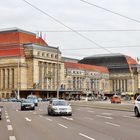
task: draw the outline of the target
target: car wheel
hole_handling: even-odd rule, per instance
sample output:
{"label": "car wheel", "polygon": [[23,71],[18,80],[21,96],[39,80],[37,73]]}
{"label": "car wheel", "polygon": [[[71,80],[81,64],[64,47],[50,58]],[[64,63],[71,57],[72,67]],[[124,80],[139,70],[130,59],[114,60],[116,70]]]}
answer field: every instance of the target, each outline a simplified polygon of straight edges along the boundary
{"label": "car wheel", "polygon": [[139,117],[140,116],[137,106],[134,110],[136,118],[137,117]]}
{"label": "car wheel", "polygon": [[35,107],[33,107],[32,110],[35,110]]}

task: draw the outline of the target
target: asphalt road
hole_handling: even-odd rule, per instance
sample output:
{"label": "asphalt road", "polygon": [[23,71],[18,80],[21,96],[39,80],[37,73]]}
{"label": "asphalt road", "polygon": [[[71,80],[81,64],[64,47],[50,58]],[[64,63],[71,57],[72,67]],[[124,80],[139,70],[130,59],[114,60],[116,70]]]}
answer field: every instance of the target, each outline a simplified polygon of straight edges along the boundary
{"label": "asphalt road", "polygon": [[139,134],[140,126],[140,118],[135,118],[133,112],[102,109],[93,108],[87,107],[73,106],[73,116],[47,116],[47,103],[39,103],[39,105],[35,111],[20,111],[20,104],[16,103],[7,103],[5,102],[0,104],[4,106],[2,119],[0,122],[0,140],[140,140],[140,132]]}

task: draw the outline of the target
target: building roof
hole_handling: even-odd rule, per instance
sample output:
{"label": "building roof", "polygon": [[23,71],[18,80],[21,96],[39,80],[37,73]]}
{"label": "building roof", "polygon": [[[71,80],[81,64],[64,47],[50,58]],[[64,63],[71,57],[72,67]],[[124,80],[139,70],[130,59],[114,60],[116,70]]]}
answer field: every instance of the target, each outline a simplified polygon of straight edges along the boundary
{"label": "building roof", "polygon": [[39,45],[44,46],[48,46],[48,44],[41,38],[37,38],[35,33],[34,35],[34,33],[23,30],[16,28],[9,28],[11,29],[6,29],[0,30],[0,57],[15,56],[20,56],[24,55],[23,46],[23,44],[30,43],[38,44]]}
{"label": "building roof", "polygon": [[83,70],[96,71],[104,73],[109,73],[108,69],[105,67],[90,65],[77,63],[69,62],[65,62],[65,67],[68,68],[79,69]]}
{"label": "building roof", "polygon": [[66,57],[62,57],[63,61],[66,62],[71,62],[78,63],[79,59],[71,58]]}
{"label": "building roof", "polygon": [[124,55],[120,53],[112,53],[108,54],[103,54],[95,55],[83,58],[83,59],[78,62],[86,64],[91,64],[101,66],[111,67],[115,65],[116,66],[121,66],[119,65],[124,66],[122,65],[126,66],[131,65],[135,65],[137,64],[136,59],[135,61],[132,57],[125,55]]}

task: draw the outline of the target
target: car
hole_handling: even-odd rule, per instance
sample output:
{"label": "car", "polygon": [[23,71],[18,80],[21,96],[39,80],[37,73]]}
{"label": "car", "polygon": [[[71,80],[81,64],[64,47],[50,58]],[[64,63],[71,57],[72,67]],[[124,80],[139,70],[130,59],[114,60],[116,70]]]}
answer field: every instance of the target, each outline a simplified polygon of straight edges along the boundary
{"label": "car", "polygon": [[138,117],[140,116],[140,95],[138,96],[137,97],[135,101],[134,108],[134,110],[135,116]]}
{"label": "car", "polygon": [[31,100],[27,99],[23,100],[21,102],[21,110],[35,110],[35,105]]}
{"label": "car", "polygon": [[119,96],[115,95],[111,98],[111,103],[121,103],[121,98]]}
{"label": "car", "polygon": [[32,101],[35,105],[36,106],[38,106],[38,98],[34,95],[28,95],[27,98],[28,99]]}
{"label": "car", "polygon": [[49,102],[48,107],[47,111],[48,109],[48,115],[67,115],[71,116],[72,114],[72,110],[71,106],[68,101],[61,99],[51,99]]}
{"label": "car", "polygon": [[3,106],[0,106],[0,121],[2,118],[2,110]]}

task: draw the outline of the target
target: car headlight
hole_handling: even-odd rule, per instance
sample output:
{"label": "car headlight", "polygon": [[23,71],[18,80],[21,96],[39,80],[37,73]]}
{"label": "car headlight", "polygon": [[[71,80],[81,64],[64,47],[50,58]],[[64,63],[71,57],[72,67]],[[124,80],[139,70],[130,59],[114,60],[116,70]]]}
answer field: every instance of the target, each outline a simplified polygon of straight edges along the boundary
{"label": "car headlight", "polygon": [[33,107],[34,107],[34,104],[30,105]]}
{"label": "car headlight", "polygon": [[70,107],[70,106],[66,109],[70,111],[73,109]]}
{"label": "car headlight", "polygon": [[58,110],[59,109],[55,107],[51,108],[54,110]]}

